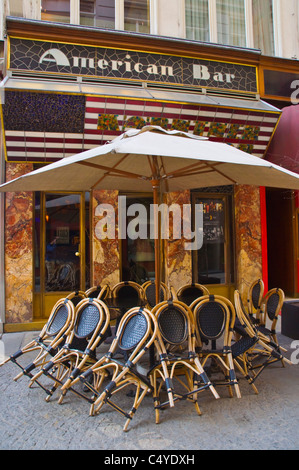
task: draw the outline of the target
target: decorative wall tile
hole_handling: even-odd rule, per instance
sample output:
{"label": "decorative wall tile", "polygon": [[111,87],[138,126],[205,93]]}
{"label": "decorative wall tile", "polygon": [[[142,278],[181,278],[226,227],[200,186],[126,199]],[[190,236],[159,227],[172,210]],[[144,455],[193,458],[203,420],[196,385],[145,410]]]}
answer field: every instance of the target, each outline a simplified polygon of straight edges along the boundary
{"label": "decorative wall tile", "polygon": [[[32,321],[33,317],[32,301],[33,279],[33,242],[32,238],[33,204],[33,198],[32,193],[19,193],[6,193],[5,235],[5,279],[6,301],[6,323],[20,323]],[[6,168],[6,177],[7,181],[29,172],[33,169],[31,164],[15,164],[9,163]]]}
{"label": "decorative wall tile", "polygon": [[120,281],[120,261],[119,244],[116,229],[116,235],[115,239],[109,239],[99,240],[96,235],[96,225],[100,218],[99,216],[95,215],[96,207],[100,204],[110,204],[116,208],[116,223],[117,221],[118,195],[118,190],[97,190],[93,191],[92,208],[93,212],[92,235],[91,233],[92,247],[93,273],[93,285],[100,285],[107,284],[112,288],[116,283]]}
{"label": "decorative wall tile", "polygon": [[248,289],[251,283],[257,279],[262,278],[262,254],[261,231],[260,208],[260,192],[258,187],[245,185],[237,185],[235,191],[235,202],[236,246],[236,287],[240,292],[245,302]]}

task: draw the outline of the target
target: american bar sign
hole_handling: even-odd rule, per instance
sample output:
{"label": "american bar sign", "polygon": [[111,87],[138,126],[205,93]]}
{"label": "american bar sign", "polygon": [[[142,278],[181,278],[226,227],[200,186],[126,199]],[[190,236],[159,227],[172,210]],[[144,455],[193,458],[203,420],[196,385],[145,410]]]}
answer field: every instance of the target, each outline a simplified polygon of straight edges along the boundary
{"label": "american bar sign", "polygon": [[172,56],[134,51],[114,49],[108,49],[99,47],[30,40],[15,38],[10,38],[10,59],[9,66],[11,70],[25,71],[84,76],[107,79],[150,82],[183,86],[211,88],[225,90],[230,90],[255,94],[258,92],[256,67],[231,63],[185,57]]}

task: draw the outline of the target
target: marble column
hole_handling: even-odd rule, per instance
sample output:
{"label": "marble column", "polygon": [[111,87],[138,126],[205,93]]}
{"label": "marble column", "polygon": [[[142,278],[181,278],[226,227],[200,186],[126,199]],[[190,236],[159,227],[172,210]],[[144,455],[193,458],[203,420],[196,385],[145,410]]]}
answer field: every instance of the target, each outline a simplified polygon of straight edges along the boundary
{"label": "marble column", "polygon": [[[165,255],[164,270],[166,283],[169,287],[173,287],[176,292],[181,286],[192,282],[192,258],[191,251],[187,251],[185,248],[185,243],[187,240],[183,237],[174,240],[172,235],[174,230],[172,213],[170,211],[170,235],[169,240],[165,240],[164,247]],[[190,204],[190,191],[186,190],[187,191],[180,191],[167,193],[165,196],[165,202],[169,207],[173,204],[178,204],[181,208],[181,213],[183,214],[182,208],[184,204]],[[182,217],[181,220],[175,223],[182,223]]]}
{"label": "marble column", "polygon": [[260,191],[259,187],[244,185],[237,185],[235,191],[235,216],[236,238],[236,288],[239,290],[244,301],[246,300],[248,288],[253,281],[262,277],[262,247],[261,224],[260,201]]}
{"label": "marble column", "polygon": [[[25,192],[18,192],[16,193],[6,193],[5,212],[5,278],[6,306],[5,323],[23,323],[33,321],[33,193]],[[9,181],[33,170],[33,164],[13,163],[6,163],[6,181]]]}
{"label": "marble column", "polygon": [[[101,285],[108,284],[111,288],[120,281],[120,261],[119,242],[117,234],[117,222],[118,200],[118,190],[94,190],[92,196],[92,207],[93,213],[91,241],[92,239],[92,260],[93,264],[92,275],[93,285]],[[115,209],[115,238],[111,238],[99,239],[97,235],[97,224],[102,218],[102,216],[98,215],[98,206],[101,204],[108,204]]]}

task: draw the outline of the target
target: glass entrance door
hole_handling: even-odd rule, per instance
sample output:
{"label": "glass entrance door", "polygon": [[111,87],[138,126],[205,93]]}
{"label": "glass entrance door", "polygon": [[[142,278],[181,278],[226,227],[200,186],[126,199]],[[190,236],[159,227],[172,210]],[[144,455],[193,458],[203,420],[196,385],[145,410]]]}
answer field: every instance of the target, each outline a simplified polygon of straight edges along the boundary
{"label": "glass entrance door", "polygon": [[86,290],[86,265],[89,261],[89,247],[85,235],[85,230],[88,220],[88,199],[83,193],[36,193],[35,202],[35,290],[37,299],[35,307],[41,306],[37,309],[41,318],[47,318],[53,306],[58,299],[73,291],[80,290]]}

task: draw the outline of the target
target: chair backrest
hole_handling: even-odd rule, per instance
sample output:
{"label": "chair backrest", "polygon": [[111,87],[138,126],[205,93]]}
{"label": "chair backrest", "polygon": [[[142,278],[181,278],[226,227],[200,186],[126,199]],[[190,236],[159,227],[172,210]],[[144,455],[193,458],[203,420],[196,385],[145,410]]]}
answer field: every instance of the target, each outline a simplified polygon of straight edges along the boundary
{"label": "chair backrest", "polygon": [[[54,306],[47,322],[44,328],[44,333],[48,336],[57,338],[58,336],[67,335],[69,331],[73,326],[75,315],[75,310],[74,305],[70,299],[66,298],[64,299],[60,299]],[[42,332],[40,336],[43,336]]]}
{"label": "chair backrest", "polygon": [[267,316],[272,323],[272,325],[277,322],[278,316],[282,308],[285,297],[283,290],[279,288],[273,288],[267,292],[263,299],[262,303],[263,317],[262,324],[266,324]]}
{"label": "chair backrest", "polygon": [[[156,304],[156,285],[155,281],[148,281],[143,284],[142,285],[145,295],[145,297],[150,307],[154,307]],[[160,283],[160,301],[163,301],[169,298],[169,292],[167,287],[165,283],[161,282]]]}
{"label": "chair backrest", "polygon": [[[156,318],[161,335],[164,343],[174,346],[183,346],[186,341],[190,341],[193,329],[193,318],[191,310],[186,305],[179,301],[175,300],[170,300],[159,303],[152,311]],[[190,343],[188,347],[192,347]]]}
{"label": "chair backrest", "polygon": [[196,325],[197,340],[201,343],[202,340],[215,341],[221,338],[223,339],[223,346],[230,346],[232,334],[232,326],[235,320],[235,308],[229,300],[221,296],[215,295],[208,295],[210,296],[205,296],[195,305],[194,310],[195,325]]}
{"label": "chair backrest", "polygon": [[189,306],[197,299],[206,295],[210,294],[209,290],[204,286],[200,284],[196,283],[191,283],[193,284],[187,284],[178,289],[177,294],[177,298],[188,305]]}
{"label": "chair backrest", "polygon": [[144,291],[142,287],[138,284],[132,281],[124,281],[116,284],[111,291],[112,297],[117,298],[119,306],[123,307],[128,309],[133,307],[138,306],[140,299],[144,299]]}
{"label": "chair backrest", "polygon": [[153,314],[147,309],[143,307],[134,307],[126,312],[120,321],[115,338],[112,343],[107,356],[113,355],[119,349],[127,353],[128,360],[134,364],[139,360],[157,338],[158,329],[156,320]]}
{"label": "chair backrest", "polygon": [[260,279],[253,281],[248,290],[247,301],[248,311],[251,315],[252,314],[256,312],[258,314],[261,307],[262,300],[264,295],[264,282]]}
{"label": "chair backrest", "polygon": [[102,286],[94,286],[87,290],[85,292],[86,297],[91,298],[104,299],[108,297],[110,292],[110,289],[108,285],[104,285]]}
{"label": "chair backrest", "polygon": [[87,297],[85,292],[80,290],[72,292],[66,297],[66,298],[71,300],[75,307],[76,307],[81,300]]}
{"label": "chair backrest", "polygon": [[256,328],[250,319],[249,315],[245,309],[243,304],[240,292],[237,290],[235,290],[234,295],[234,299],[236,315],[241,327],[244,329],[246,334],[252,338],[256,336],[257,334]]}
{"label": "chair backrest", "polygon": [[85,298],[77,306],[75,312],[75,321],[73,329],[66,341],[68,347],[72,349],[76,349],[83,351],[87,348],[94,351],[99,342],[103,337],[109,325],[110,319],[109,309],[107,307],[101,299]]}

